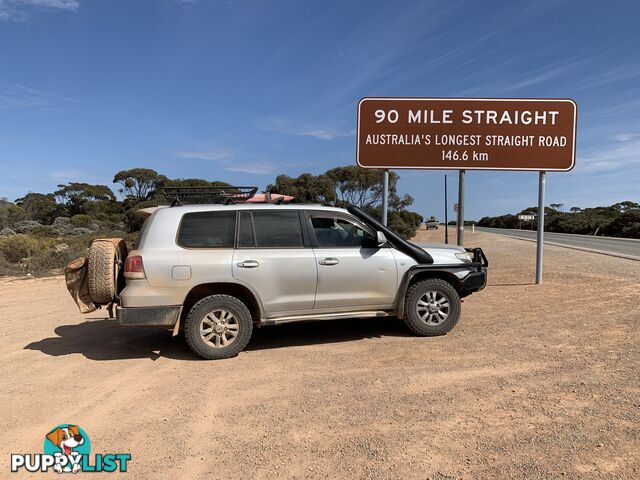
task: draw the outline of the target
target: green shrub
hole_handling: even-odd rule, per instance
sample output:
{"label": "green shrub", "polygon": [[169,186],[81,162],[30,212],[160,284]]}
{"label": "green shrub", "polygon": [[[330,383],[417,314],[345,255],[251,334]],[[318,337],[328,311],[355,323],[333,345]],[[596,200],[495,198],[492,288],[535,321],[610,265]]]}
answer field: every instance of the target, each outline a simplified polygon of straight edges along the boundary
{"label": "green shrub", "polygon": [[78,214],[71,217],[70,220],[73,226],[78,227],[82,227],[87,228],[92,222],[92,217],[88,215],[82,214]]}
{"label": "green shrub", "polygon": [[58,234],[55,229],[55,228],[49,225],[42,225],[34,228],[29,234],[36,237],[45,238],[57,238]]}
{"label": "green shrub", "polygon": [[27,272],[40,276],[50,274],[55,270],[62,269],[70,262],[75,259],[87,255],[87,248],[82,245],[70,245],[66,248],[62,249],[51,248],[45,251],[42,251],[32,256],[27,263]]}
{"label": "green shrub", "polygon": [[28,235],[18,234],[13,236],[7,237],[0,240],[0,252],[8,262],[16,264],[21,262],[22,258],[28,258],[43,249],[42,242]]}

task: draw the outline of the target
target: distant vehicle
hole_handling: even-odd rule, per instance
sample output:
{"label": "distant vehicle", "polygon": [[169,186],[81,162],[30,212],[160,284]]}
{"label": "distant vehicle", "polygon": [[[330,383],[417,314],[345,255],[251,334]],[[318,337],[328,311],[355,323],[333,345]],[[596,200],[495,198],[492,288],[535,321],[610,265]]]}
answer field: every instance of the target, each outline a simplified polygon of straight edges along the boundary
{"label": "distant vehicle", "polygon": [[431,216],[426,222],[426,228],[427,230],[432,229],[438,229],[439,225],[438,224],[438,220],[433,216]]}

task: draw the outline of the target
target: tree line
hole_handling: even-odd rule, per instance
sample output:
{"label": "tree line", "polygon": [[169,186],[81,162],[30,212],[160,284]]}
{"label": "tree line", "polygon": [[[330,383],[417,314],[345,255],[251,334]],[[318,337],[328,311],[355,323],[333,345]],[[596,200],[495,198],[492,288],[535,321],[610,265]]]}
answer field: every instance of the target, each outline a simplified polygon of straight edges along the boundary
{"label": "tree line", "polygon": [[[545,208],[545,230],[552,232],[610,236],[632,238],[640,238],[640,204],[632,201],[623,201],[610,206],[589,208],[571,207],[568,212],[564,210],[564,205],[557,203]],[[492,217],[484,217],[478,222],[479,226],[499,228],[526,228],[530,226],[529,222],[523,223],[518,219],[518,215],[531,215],[537,213],[537,207],[529,207],[516,214],[509,214]],[[532,227],[536,229],[534,220]]]}
{"label": "tree line", "polygon": [[[0,199],[0,235],[7,236],[17,233],[41,233],[49,236],[78,233],[86,233],[90,230],[122,230],[135,233],[140,227],[141,218],[136,213],[138,209],[167,204],[161,190],[166,187],[209,186],[233,187],[225,182],[200,179],[171,179],[152,169],[134,168],[117,172],[113,179],[121,200],[109,186],[75,182],[58,185],[57,191],[47,193],[29,193],[11,203],[8,199]],[[382,171],[365,169],[354,166],[332,168],[319,176],[306,173],[296,177],[278,175],[273,183],[268,185],[267,192],[292,195],[297,203],[315,203],[342,207],[350,203],[357,205],[380,219],[381,213],[382,183]],[[398,196],[397,191],[398,175],[390,171],[389,185],[390,201],[388,221],[390,227],[405,237],[413,236],[423,220],[422,216],[407,209],[414,203],[410,195]]]}

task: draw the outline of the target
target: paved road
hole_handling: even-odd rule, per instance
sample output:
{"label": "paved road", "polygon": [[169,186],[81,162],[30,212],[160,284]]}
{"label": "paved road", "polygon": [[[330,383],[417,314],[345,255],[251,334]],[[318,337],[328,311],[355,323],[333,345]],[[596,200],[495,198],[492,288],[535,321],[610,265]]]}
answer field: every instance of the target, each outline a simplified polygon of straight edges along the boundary
{"label": "paved road", "polygon": [[[634,256],[640,258],[640,240],[628,239],[622,239],[607,237],[596,237],[585,235],[564,234],[560,233],[545,232],[545,243],[550,242],[575,247],[585,248],[618,254]],[[475,227],[480,231],[502,234],[518,238],[530,239],[535,240],[536,236],[536,231],[492,228],[482,227]]]}

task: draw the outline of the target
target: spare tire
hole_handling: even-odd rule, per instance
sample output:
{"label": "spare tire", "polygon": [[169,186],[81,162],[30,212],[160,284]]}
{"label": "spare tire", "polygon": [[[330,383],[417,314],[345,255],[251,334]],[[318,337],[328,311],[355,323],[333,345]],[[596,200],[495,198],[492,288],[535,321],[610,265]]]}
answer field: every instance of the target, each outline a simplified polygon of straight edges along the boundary
{"label": "spare tire", "polygon": [[118,245],[125,242],[121,239],[98,239],[93,241],[89,249],[88,266],[88,287],[91,300],[97,305],[106,305],[112,303],[116,297],[118,290],[121,256]]}

